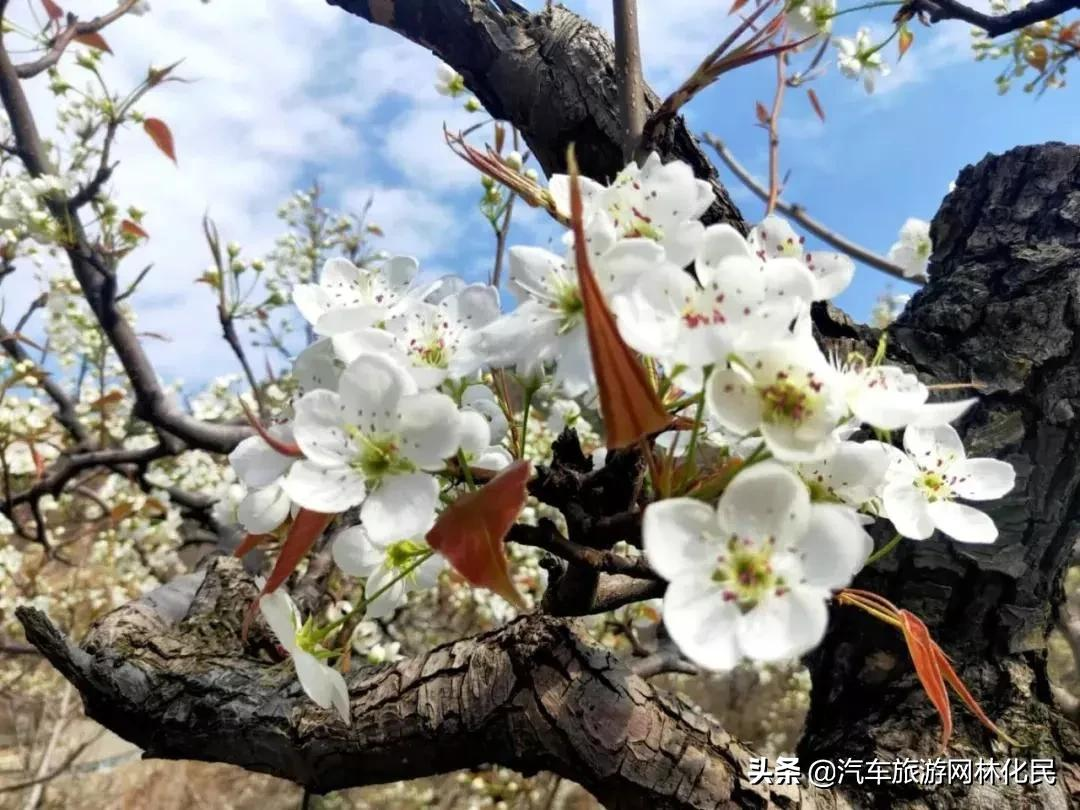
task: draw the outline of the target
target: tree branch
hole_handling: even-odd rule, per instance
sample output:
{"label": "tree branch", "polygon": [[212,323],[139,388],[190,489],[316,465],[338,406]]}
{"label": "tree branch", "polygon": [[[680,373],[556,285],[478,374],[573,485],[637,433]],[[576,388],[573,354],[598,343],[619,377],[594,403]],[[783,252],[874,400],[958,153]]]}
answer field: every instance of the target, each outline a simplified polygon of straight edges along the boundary
{"label": "tree branch", "polygon": [[43,72],[57,63],[68,46],[79,36],[98,32],[117,20],[129,11],[140,0],[125,0],[110,12],[85,22],[78,22],[70,14],[68,25],[58,33],[51,42],[49,50],[41,57],[33,62],[21,64],[15,67],[16,76],[21,79],[30,78]]}
{"label": "tree branch", "polygon": [[[251,430],[245,426],[216,425],[203,422],[180,411],[171,405],[134,330],[116,307],[116,282],[115,273],[102,253],[92,246],[77,215],[69,210],[67,200],[54,197],[47,202],[53,216],[69,228],[69,240],[64,246],[75,276],[103,331],[124,367],[137,400],[136,413],[139,417],[177,437],[192,448],[224,453],[231,451]],[[52,171],[16,70],[0,40],[0,94],[11,125],[19,155],[30,175],[36,178]]]}
{"label": "tree branch", "polygon": [[715,724],[679,699],[653,689],[608,653],[581,640],[569,624],[541,615],[524,616],[504,628],[437,648],[420,657],[350,672],[351,726],[313,704],[302,691],[291,668],[257,656],[268,640],[257,621],[246,649],[239,639],[244,614],[258,590],[236,559],[214,558],[206,572],[184,577],[111,614],[94,626],[81,648],[62,635],[42,612],[23,607],[17,611],[28,638],[82,693],[88,715],[145,750],[145,756],[227,762],[292,780],[316,793],[497,763],[527,773],[549,770],[583,785],[609,808],[795,807],[816,797],[795,787],[751,785],[745,772],[750,753]]}
{"label": "tree branch", "polygon": [[[809,216],[801,206],[787,203],[782,200],[777,199],[774,207],[801,224],[810,232],[826,243],[854,259],[894,277],[909,283],[919,284],[923,280],[905,276],[903,269],[877,254],[843,237]],[[716,152],[720,159],[744,185],[764,202],[770,203],[770,191],[757,182],[749,172],[739,163],[723,143],[707,133],[703,138]]]}
{"label": "tree branch", "polygon": [[983,30],[992,38],[996,37],[1057,16],[1062,13],[1080,7],[1078,0],[1036,0],[1013,10],[1000,15],[989,15],[974,9],[955,0],[912,0],[911,7],[914,11],[926,13],[932,23],[952,19],[964,21]]}
{"label": "tree branch", "polygon": [[620,117],[624,128],[623,157],[626,164],[634,160],[641,142],[646,118],[645,109],[644,84],[637,18],[637,0],[613,0],[615,47],[615,67],[618,87]]}

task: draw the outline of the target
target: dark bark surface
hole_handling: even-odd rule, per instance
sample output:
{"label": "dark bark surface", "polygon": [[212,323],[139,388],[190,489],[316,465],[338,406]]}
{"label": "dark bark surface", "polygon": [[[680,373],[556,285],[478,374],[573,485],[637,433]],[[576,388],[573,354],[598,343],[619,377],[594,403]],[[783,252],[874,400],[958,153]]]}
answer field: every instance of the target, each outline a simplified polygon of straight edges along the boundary
{"label": "dark bark surface", "polygon": [[[518,128],[546,173],[564,172],[567,147],[574,143],[583,174],[598,179],[612,178],[624,165],[613,44],[609,37],[588,21],[556,4],[532,15],[506,2],[494,3],[483,0],[328,0],[331,4],[390,29],[427,48],[463,75],[469,88],[493,117],[510,122]],[[706,221],[727,221],[745,233],[748,226],[718,180],[715,170],[680,116],[659,130],[645,149],[656,149],[666,161],[677,158],[690,164],[698,177],[712,182],[718,198],[705,217]],[[660,105],[659,98],[647,88],[646,108],[650,112]]]}
{"label": "dark bark surface", "polygon": [[320,710],[301,691],[291,665],[272,662],[270,640],[257,622],[246,646],[240,640],[240,626],[258,589],[237,560],[216,557],[205,572],[186,576],[113,613],[95,627],[80,647],[67,640],[38,610],[18,609],[28,637],[81,691],[88,715],[144,749],[147,756],[226,762],[293,780],[316,792],[430,775],[488,763],[505,765],[526,773],[549,770],[580,783],[611,808],[694,808],[831,807],[831,800],[788,787],[752,786],[745,776],[750,752],[686,702],[654,689],[605,651],[580,640],[569,622],[542,615],[525,616],[496,631],[440,647],[413,659],[349,673],[352,723],[346,727],[333,712]]}
{"label": "dark bark surface", "polygon": [[[905,541],[894,555],[860,576],[857,585],[881,593],[924,619],[990,715],[1023,744],[1012,756],[1055,757],[1071,774],[1074,800],[1080,743],[1074,726],[1055,712],[1046,673],[1046,644],[1066,565],[1078,534],[1080,473],[1080,336],[1076,333],[1080,306],[1080,147],[1052,144],[1017,148],[964,169],[934,220],[931,233],[935,247],[928,283],[890,330],[890,357],[916,370],[927,383],[979,383],[980,402],[958,426],[970,456],[993,456],[1011,461],[1019,474],[1015,490],[1003,500],[984,504],[1002,532],[995,545],[977,546],[936,538],[925,542]],[[813,704],[801,752],[803,759],[934,754],[941,725],[915,681],[899,632],[849,608],[838,608],[827,642],[813,661]],[[1025,791],[1021,786],[994,791],[889,788],[888,796],[877,796],[879,806],[1065,807],[1069,785],[1060,790]],[[1005,749],[958,707],[959,732],[952,748],[953,756],[1005,756]],[[819,312],[819,327],[838,336],[846,331]],[[849,335],[875,340],[868,332],[848,329]]]}

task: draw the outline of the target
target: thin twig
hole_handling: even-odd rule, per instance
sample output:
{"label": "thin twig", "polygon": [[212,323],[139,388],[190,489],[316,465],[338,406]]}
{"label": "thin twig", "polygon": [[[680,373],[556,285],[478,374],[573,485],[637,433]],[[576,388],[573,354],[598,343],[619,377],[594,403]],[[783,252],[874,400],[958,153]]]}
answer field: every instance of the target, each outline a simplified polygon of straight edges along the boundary
{"label": "thin twig", "polygon": [[117,20],[133,8],[140,0],[125,0],[112,11],[86,22],[72,21],[52,40],[48,52],[37,60],[16,66],[16,75],[21,79],[31,78],[43,72],[57,63],[68,46],[79,36],[98,32]]}
{"label": "thin twig", "polygon": [[638,16],[636,0],[613,0],[615,47],[615,64],[620,104],[620,118],[623,130],[623,151],[624,163],[628,164],[634,160],[641,143],[646,118],[645,111],[644,82],[642,72],[642,63],[638,30]]}
{"label": "thin twig", "polygon": [[[908,283],[917,284],[923,283],[921,279],[906,276],[903,269],[881,256],[837,234],[821,223],[809,216],[801,206],[787,203],[778,198],[775,208],[798,222],[810,232],[834,248],[867,265]],[[735,158],[723,143],[708,133],[702,137],[716,151],[719,158],[747,188],[764,201],[768,201],[768,192]]]}
{"label": "thin twig", "polygon": [[779,120],[785,85],[785,55],[781,53],[776,56],[776,87],[774,97],[767,124],[769,151],[769,187],[765,215],[771,214],[775,208],[780,192],[779,159]]}

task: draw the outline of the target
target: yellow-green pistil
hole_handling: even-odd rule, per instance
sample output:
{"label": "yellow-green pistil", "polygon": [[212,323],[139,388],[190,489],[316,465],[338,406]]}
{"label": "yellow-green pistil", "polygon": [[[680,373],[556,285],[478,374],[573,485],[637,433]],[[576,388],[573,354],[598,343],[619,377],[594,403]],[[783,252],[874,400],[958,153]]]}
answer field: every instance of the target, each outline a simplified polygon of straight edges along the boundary
{"label": "yellow-green pistil", "polygon": [[366,435],[356,426],[346,426],[346,432],[358,450],[352,461],[350,466],[367,480],[377,482],[386,476],[404,474],[415,470],[414,465],[400,454],[396,436],[381,434]]}
{"label": "yellow-green pistil", "polygon": [[783,579],[774,573],[771,563],[775,542],[771,536],[762,546],[755,545],[732,536],[728,541],[725,552],[717,556],[711,579],[722,586],[724,601],[734,601],[744,612],[753,608],[765,597],[771,593],[782,595],[787,589]]}

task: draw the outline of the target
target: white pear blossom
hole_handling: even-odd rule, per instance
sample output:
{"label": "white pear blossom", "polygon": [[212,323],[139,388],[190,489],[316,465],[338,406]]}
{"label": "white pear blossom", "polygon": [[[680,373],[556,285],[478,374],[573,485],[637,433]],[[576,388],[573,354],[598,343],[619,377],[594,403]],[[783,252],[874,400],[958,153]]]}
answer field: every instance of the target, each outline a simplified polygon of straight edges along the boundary
{"label": "white pear blossom", "polygon": [[575,271],[556,255],[539,248],[515,247],[509,251],[509,286],[522,299],[518,307],[479,331],[478,348],[492,367],[513,365],[530,377],[545,363],[556,362],[555,381],[571,396],[579,395],[593,386],[593,374],[584,321],[584,307]]}
{"label": "white pear blossom", "polygon": [[805,240],[796,233],[787,220],[775,215],[770,215],[750,231],[749,241],[752,248],[761,260],[788,258],[800,260],[807,268],[814,282],[812,300],[817,301],[832,299],[848,287],[854,275],[855,266],[851,258],[843,254],[831,252],[807,252],[804,246]]}
{"label": "white pear blossom", "polygon": [[475,373],[484,363],[484,358],[477,350],[480,329],[494,321],[500,314],[499,293],[493,286],[473,283],[444,296],[436,303],[425,300],[410,300],[402,303],[386,321],[384,330],[363,330],[337,333],[332,340],[338,357],[347,363],[364,352],[379,351],[391,354],[410,371],[420,388],[435,388],[448,378],[456,380]]}
{"label": "white pear blossom", "polygon": [[[689,165],[681,160],[663,164],[658,154],[653,151],[641,167],[636,163],[631,163],[617,176],[609,188],[586,178],[580,179],[584,208],[584,221],[590,230],[606,218],[620,239],[652,239],[663,247],[670,262],[683,267],[693,259],[705,227],[699,220],[715,199],[715,192],[708,182],[695,178]],[[570,208],[570,181],[567,175],[552,175],[549,189],[560,211],[569,216]]]}
{"label": "white pear blossom", "polygon": [[294,463],[281,485],[294,501],[308,509],[334,514],[362,503],[360,516],[369,534],[379,542],[425,532],[433,520],[438,491],[436,479],[424,471],[441,469],[444,459],[455,454],[459,445],[458,410],[452,399],[442,393],[418,390],[412,376],[385,355],[361,355],[342,372],[338,391],[318,390],[306,394],[296,403],[295,440],[307,458]]}
{"label": "white pear blossom", "polygon": [[262,615],[282,646],[289,655],[295,667],[298,679],[305,692],[316,704],[325,709],[333,707],[347,725],[351,723],[351,715],[348,688],[341,673],[320,660],[316,643],[312,637],[310,625],[302,623],[297,607],[284,589],[280,588],[260,598],[259,605]]}
{"label": "white pear blossom", "polygon": [[833,18],[836,14],[837,8],[836,0],[791,0],[786,9],[786,17],[789,29],[798,38],[810,37],[819,34],[827,34],[831,31]]}
{"label": "white pear blossom", "polygon": [[898,241],[892,245],[888,253],[888,259],[902,268],[906,277],[913,278],[925,277],[933,246],[929,234],[930,226],[928,222],[914,218],[908,218],[900,230]]}
{"label": "white pear blossom", "polygon": [[975,398],[936,403],[927,402],[930,391],[916,376],[894,366],[880,365],[865,366],[855,364],[841,368],[847,403],[854,418],[859,422],[884,430],[898,429],[911,425],[930,427],[949,423],[960,417],[976,402]]}
{"label": "white pear blossom", "polygon": [[784,461],[812,461],[828,457],[837,447],[835,431],[847,411],[841,377],[811,340],[788,339],[761,352],[744,354],[729,367],[715,370],[706,384],[706,403],[713,418],[727,429],[744,436],[759,430],[771,454]]}
{"label": "white pear blossom", "polygon": [[878,441],[841,441],[830,457],[796,465],[797,471],[809,488],[814,501],[839,502],[860,510],[874,514],[880,511],[882,495],[888,472],[895,458],[896,448]]}
{"label": "white pear blossom", "polygon": [[459,413],[460,449],[466,463],[473,467],[488,470],[500,470],[512,463],[513,458],[507,449],[493,442],[490,422],[480,413],[471,409],[464,409]]}
{"label": "white pear blossom", "polygon": [[332,552],[335,563],[348,575],[365,578],[365,618],[371,620],[389,616],[404,604],[409,592],[434,587],[444,566],[443,558],[433,554],[421,536],[412,536],[381,543],[375,542],[362,525],[350,527],[338,532],[333,541]]}
{"label": "white pear blossom", "polygon": [[464,391],[461,398],[461,406],[463,410],[472,410],[482,415],[487,421],[489,425],[491,441],[495,443],[501,442],[507,434],[509,429],[509,422],[493,391],[486,385],[477,383],[468,386]]}
{"label": "white pear blossom", "polygon": [[293,300],[302,315],[314,328],[317,334],[328,336],[347,331],[377,326],[389,316],[394,308],[410,291],[418,270],[418,262],[412,257],[397,256],[371,267],[358,267],[343,257],[328,260],[324,266],[317,284],[298,284],[293,291]]}
{"label": "white pear blossom", "polygon": [[692,498],[676,498],[653,503],[643,514],[644,551],[652,567],[669,582],[663,605],[663,622],[685,656],[706,669],[728,671],[742,660],[777,661],[802,655],[820,642],[827,624],[827,602],[832,590],[846,586],[872,551],[872,541],[860,524],[853,509],[834,503],[811,503],[807,488],[795,474],[774,461],[765,461],[741,471],[724,492],[715,508]]}
{"label": "white pear blossom", "polygon": [[641,277],[630,293],[614,298],[613,305],[621,335],[631,347],[670,366],[700,367],[725,362],[730,353],[762,349],[788,334],[791,322],[810,303],[814,282],[807,269],[797,258],[760,259],[743,237],[728,224],[710,226],[705,233],[694,265],[698,281],[674,265],[666,264]]}
{"label": "white pear blossom", "polygon": [[[292,500],[282,487],[282,483],[296,459],[278,452],[259,436],[251,436],[242,441],[229,455],[229,460],[239,479],[247,488],[247,492],[237,506],[236,517],[245,530],[252,534],[267,534],[280,526],[290,515],[292,508]],[[292,425],[275,425],[268,428],[269,434],[286,443],[293,442]]]}
{"label": "white pear blossom", "polygon": [[840,37],[835,40],[839,51],[838,64],[841,73],[848,78],[861,78],[867,93],[873,93],[877,78],[887,76],[890,70],[883,60],[879,47],[873,44],[868,28],[863,27],[858,30],[854,39]]}
{"label": "white pear blossom", "polygon": [[997,537],[997,527],[989,516],[974,507],[957,502],[957,498],[976,501],[996,499],[1011,491],[1015,484],[1015,471],[1008,462],[987,458],[968,459],[958,433],[948,424],[930,428],[910,427],[905,431],[903,441],[906,454],[897,452],[888,473],[883,495],[884,513],[901,535],[917,540],[928,539],[936,529],[958,541],[972,543],[992,543]]}
{"label": "white pear blossom", "polygon": [[448,65],[441,63],[436,67],[436,78],[435,87],[436,91],[442,95],[454,98],[463,95],[466,91],[464,77]]}

